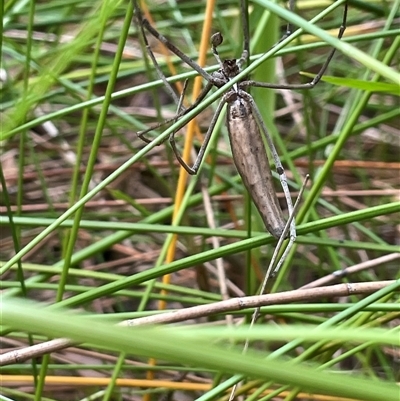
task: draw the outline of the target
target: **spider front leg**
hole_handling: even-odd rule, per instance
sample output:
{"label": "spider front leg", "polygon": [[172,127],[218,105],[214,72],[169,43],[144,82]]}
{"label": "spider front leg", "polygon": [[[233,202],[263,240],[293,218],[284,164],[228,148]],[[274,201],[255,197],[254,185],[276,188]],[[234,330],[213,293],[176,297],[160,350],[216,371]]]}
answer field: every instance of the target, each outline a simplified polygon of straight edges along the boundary
{"label": "spider front leg", "polygon": [[175,135],[177,130],[172,132],[169,138],[169,141],[176,157],[179,162],[184,169],[191,175],[196,175],[201,164],[206,150],[210,140],[216,124],[220,114],[227,100],[227,95],[225,94],[220,101],[215,112],[200,149],[195,161],[192,167],[191,167],[185,162],[181,156],[179,151],[176,146]]}
{"label": "spider front leg", "polygon": [[[317,74],[310,82],[303,84],[276,84],[261,82],[250,80],[244,81],[241,83],[242,87],[246,87],[250,86],[268,88],[275,89],[296,90],[311,89],[315,87],[320,81],[327,69],[336,51],[336,48],[333,48]],[[344,9],[343,13],[342,22],[337,37],[340,41],[346,29],[348,6],[348,0],[344,4]]]}

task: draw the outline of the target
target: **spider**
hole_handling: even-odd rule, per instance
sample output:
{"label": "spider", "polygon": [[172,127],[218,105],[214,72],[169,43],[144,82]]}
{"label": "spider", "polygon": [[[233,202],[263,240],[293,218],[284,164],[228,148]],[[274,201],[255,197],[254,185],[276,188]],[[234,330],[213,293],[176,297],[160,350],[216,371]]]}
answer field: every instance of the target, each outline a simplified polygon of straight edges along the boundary
{"label": "spider", "polygon": [[[247,91],[249,87],[255,87],[292,90],[305,89],[312,89],[319,83],[334,55],[336,49],[333,47],[317,74],[310,82],[302,84],[289,84],[283,85],[256,81],[245,78],[235,83],[222,95],[208,129],[193,166],[189,166],[182,158],[175,143],[175,131],[171,133],[169,140],[172,148],[179,162],[189,174],[197,174],[219,116],[226,104],[227,114],[226,121],[234,162],[243,182],[260,214],[267,229],[276,239],[287,238],[289,230],[289,243],[286,249],[285,254],[289,251],[296,238],[296,230],[295,221],[293,217],[294,209],[289,190],[286,175],[271,137],[268,132],[257,105],[253,98]],[[249,31],[244,0],[240,3],[244,36],[242,56],[237,60],[233,59],[221,60],[217,49],[223,41],[222,35],[218,32],[211,37],[211,50],[219,65],[219,69],[210,74],[193,61],[153,27],[142,15],[136,0],[134,0],[135,16],[150,55],[162,80],[168,85],[170,93],[174,91],[163,75],[147,42],[145,30],[165,45],[168,49],[196,71],[208,82],[197,99],[189,108],[182,107],[182,94],[180,99],[173,93],[174,98],[178,101],[178,113],[171,121],[175,121],[195,108],[206,96],[213,87],[220,88],[227,84],[240,73],[244,65],[249,63]],[[285,220],[274,189],[272,175],[267,154],[262,136],[264,137],[269,148],[284,192],[289,214],[289,222]],[[337,36],[341,40],[346,28],[347,13],[348,5],[346,0],[344,4],[342,23]],[[286,32],[277,44],[284,40],[292,34],[292,26],[288,24]],[[151,128],[138,134],[144,141],[149,142],[143,135],[154,128]],[[294,7],[294,0],[290,0],[289,5],[292,11]]]}

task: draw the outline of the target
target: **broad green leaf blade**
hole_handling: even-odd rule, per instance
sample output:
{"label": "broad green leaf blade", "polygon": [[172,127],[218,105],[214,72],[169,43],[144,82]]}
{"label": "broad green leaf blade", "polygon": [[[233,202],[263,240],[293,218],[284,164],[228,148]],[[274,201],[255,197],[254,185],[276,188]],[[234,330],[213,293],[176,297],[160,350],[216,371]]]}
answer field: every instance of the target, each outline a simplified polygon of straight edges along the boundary
{"label": "broad green leaf blade", "polygon": [[56,311],[47,309],[42,304],[13,299],[4,301],[1,306],[2,324],[11,326],[16,330],[30,331],[53,337],[67,337],[74,341],[129,354],[156,358],[233,374],[239,373],[250,377],[273,380],[279,383],[291,385],[309,391],[362,400],[374,401],[378,399],[396,400],[398,396],[398,387],[394,384],[363,379],[338,373],[334,374],[317,370],[303,364],[296,364],[274,358],[267,360],[262,352],[256,353],[250,351],[244,355],[240,349],[215,345],[200,336],[196,337],[183,332],[180,327],[141,326],[128,328],[115,326],[86,316],[60,309]]}

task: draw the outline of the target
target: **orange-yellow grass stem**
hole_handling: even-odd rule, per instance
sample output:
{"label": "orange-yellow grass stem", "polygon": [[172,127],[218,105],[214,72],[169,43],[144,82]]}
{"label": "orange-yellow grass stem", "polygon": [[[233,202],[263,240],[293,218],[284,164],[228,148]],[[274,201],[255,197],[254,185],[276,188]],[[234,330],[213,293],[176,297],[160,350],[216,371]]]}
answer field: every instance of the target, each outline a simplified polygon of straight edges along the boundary
{"label": "orange-yellow grass stem", "polygon": [[[205,17],[199,51],[198,65],[204,66],[206,61],[206,56],[209,45],[209,41],[211,30],[212,15],[214,7],[215,0],[207,2]],[[173,223],[180,208],[186,185],[187,177],[187,172],[181,167],[177,186],[173,216]],[[195,124],[195,120],[191,120],[188,125],[183,152],[183,160],[188,161],[190,158],[190,152],[192,148]],[[167,252],[166,263],[170,263],[174,260],[175,256],[177,236],[175,235]],[[192,95],[193,100],[197,98],[201,90],[202,82],[202,77],[198,76],[195,80]],[[165,309],[167,303],[163,300],[159,300],[159,309]],[[165,275],[163,278],[163,283],[168,284],[170,281],[170,275]],[[162,294],[165,294],[164,289]]]}
{"label": "orange-yellow grass stem", "polygon": [[[199,51],[198,65],[204,66],[206,61],[206,56],[209,45],[209,39],[211,35],[211,29],[212,15],[214,8],[215,0],[209,0],[207,3]],[[174,222],[182,202],[187,180],[187,172],[181,166],[177,187],[172,221]],[[188,161],[190,157],[190,153],[192,146],[196,125],[195,120],[191,120],[188,125],[183,152],[183,160]],[[166,259],[166,263],[169,263],[173,261],[175,257],[177,237],[178,236],[174,235],[167,253]],[[202,81],[202,77],[198,76],[195,80],[192,95],[192,100],[196,99],[201,91]],[[158,304],[158,309],[162,310],[166,309],[166,303],[164,300],[160,300]],[[151,381],[154,377],[154,372],[150,370],[146,373],[146,378]],[[170,284],[170,275],[165,275],[162,280],[164,284]],[[149,360],[149,365],[154,366],[156,362],[153,358]],[[145,401],[150,401],[150,394],[146,394],[143,399]],[[166,294],[166,290],[162,290],[162,295]]]}

